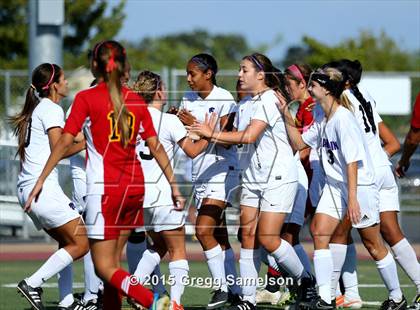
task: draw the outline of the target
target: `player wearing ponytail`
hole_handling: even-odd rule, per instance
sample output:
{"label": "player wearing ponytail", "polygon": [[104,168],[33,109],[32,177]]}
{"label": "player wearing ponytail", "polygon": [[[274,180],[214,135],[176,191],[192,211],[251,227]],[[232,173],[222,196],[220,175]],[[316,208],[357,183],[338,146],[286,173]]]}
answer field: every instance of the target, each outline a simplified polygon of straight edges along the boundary
{"label": "player wearing ponytail", "polygon": [[103,280],[105,285],[104,306],[109,309],[121,309],[121,294],[126,295],[145,307],[150,307],[154,301],[152,292],[140,285],[131,285],[129,280],[130,274],[120,267],[118,245],[125,242],[128,235],[121,233],[142,225],[142,203],[144,195],[144,180],[142,170],[135,153],[136,137],[146,140],[153,154],[171,185],[173,199],[183,207],[184,202],[181,198],[168,157],[157,139],[150,115],[143,99],[121,84],[126,65],[126,53],[122,45],[115,41],[103,41],[93,48],[92,71],[99,82],[96,86],[79,92],[76,96],[62,136],[54,148],[28,199],[27,204],[40,194],[46,178],[72,144],[74,137],[81,131],[83,124],[87,143],[88,155],[86,168],[87,180],[86,218],[87,232],[90,242],[92,259],[98,276]]}

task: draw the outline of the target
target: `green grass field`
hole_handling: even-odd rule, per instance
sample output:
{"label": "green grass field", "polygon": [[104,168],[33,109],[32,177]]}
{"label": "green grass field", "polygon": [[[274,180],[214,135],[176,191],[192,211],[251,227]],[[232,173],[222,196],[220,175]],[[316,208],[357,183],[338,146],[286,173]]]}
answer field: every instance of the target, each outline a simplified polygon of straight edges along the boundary
{"label": "green grass field", "polygon": [[[30,309],[27,303],[16,291],[16,283],[36,270],[43,263],[39,261],[28,262],[10,261],[8,262],[1,262],[0,267],[0,310],[7,310]],[[364,301],[373,302],[383,302],[387,295],[373,261],[360,261],[358,266],[360,289],[361,296]],[[183,297],[183,301],[185,308],[196,309],[202,308],[208,301],[210,294],[210,289],[204,288],[186,287]],[[43,298],[44,304],[48,310],[56,309],[58,294],[58,290],[56,287],[56,278],[52,278],[46,283],[48,287],[44,288],[44,293]],[[399,269],[400,280],[404,294],[410,303],[415,294],[415,289],[408,277]],[[202,262],[190,262],[190,277],[208,277],[209,273],[206,264]],[[77,285],[83,283],[82,263],[78,262],[74,266],[74,281]],[[167,263],[161,265],[162,273],[168,274]],[[364,308],[375,309],[380,307],[371,303]],[[262,266],[261,275],[265,275],[266,267]],[[81,292],[84,288],[75,288],[75,292]],[[257,308],[262,309],[266,308],[277,309],[274,307],[266,307],[262,306]],[[369,285],[373,287],[366,287]]]}

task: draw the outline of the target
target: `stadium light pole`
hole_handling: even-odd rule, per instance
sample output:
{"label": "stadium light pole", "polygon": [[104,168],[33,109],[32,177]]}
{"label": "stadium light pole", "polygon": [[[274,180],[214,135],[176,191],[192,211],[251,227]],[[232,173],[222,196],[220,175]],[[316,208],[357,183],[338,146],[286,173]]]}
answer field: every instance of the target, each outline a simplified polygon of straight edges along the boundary
{"label": "stadium light pole", "polygon": [[44,62],[55,63],[62,66],[63,60],[62,50],[63,48],[62,27],[64,22],[64,0],[30,0],[28,2],[29,24],[29,76],[35,67]]}

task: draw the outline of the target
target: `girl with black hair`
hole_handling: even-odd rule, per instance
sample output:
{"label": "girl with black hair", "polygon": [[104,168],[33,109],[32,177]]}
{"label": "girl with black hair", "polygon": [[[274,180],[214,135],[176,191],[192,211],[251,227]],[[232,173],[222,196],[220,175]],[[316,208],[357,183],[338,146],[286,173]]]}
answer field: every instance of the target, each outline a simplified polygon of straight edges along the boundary
{"label": "girl with black hair", "polygon": [[327,65],[312,74],[308,89],[312,97],[320,103],[326,117],[320,122],[316,122],[307,132],[300,134],[289,111],[286,101],[278,95],[280,109],[285,119],[288,134],[295,148],[301,150],[310,147],[317,149],[320,158],[320,162],[326,176],[326,182],[321,197],[311,224],[311,231],[314,241],[315,250],[314,255],[314,267],[320,296],[307,305],[312,309],[335,309],[335,291],[340,273],[344,262],[346,249],[344,244],[338,251],[331,252],[329,245],[333,236],[342,231],[348,232],[353,227],[357,228],[365,246],[376,262],[380,274],[390,294],[390,299],[394,300],[395,306],[391,306],[386,300],[380,309],[405,309],[406,302],[400,289],[395,261],[384,245],[380,237],[378,203],[379,194],[375,185],[374,170],[365,140],[351,111],[343,107],[340,97],[344,89],[345,77],[340,71]]}
{"label": "girl with black hair", "polygon": [[174,177],[168,157],[157,139],[150,115],[142,98],[122,85],[126,56],[125,50],[117,41],[105,41],[96,44],[93,52],[92,71],[99,82],[96,86],[80,92],[76,95],[71,111],[64,128],[64,132],[54,148],[25,205],[29,207],[34,199],[38,197],[42,189],[46,178],[72,144],[74,138],[85,123],[85,128],[88,152],[88,158],[86,167],[87,183],[86,222],[92,257],[97,275],[105,282],[104,309],[121,309],[121,294],[129,296],[145,307],[150,307],[154,300],[153,294],[141,285],[130,282],[130,274],[120,267],[120,254],[118,246],[121,231],[135,228],[142,225],[142,203],[144,195],[144,182],[142,170],[136,157],[135,148],[137,134],[148,143],[151,152],[159,164],[171,185],[172,197],[181,209],[184,204]]}
{"label": "girl with black hair", "polygon": [[[192,178],[194,186],[194,196],[198,213],[196,221],[196,235],[204,251],[210,272],[215,282],[219,287],[214,291],[206,309],[215,309],[223,306],[230,296],[231,301],[238,298],[241,293],[239,287],[235,284],[229,287],[226,283],[226,276],[236,279],[235,258],[229,240],[226,225],[225,208],[231,205],[239,180],[236,148],[220,144],[210,143],[205,152],[193,159]],[[187,64],[187,81],[192,91],[185,94],[181,102],[179,116],[184,125],[192,125],[196,120],[204,121],[207,113],[216,113],[218,118],[216,129],[226,131],[231,130],[234,115],[235,101],[230,92],[217,86],[216,79],[218,68],[215,58],[208,54],[199,54],[192,57]]]}
{"label": "girl with black hair", "polygon": [[192,130],[214,142],[241,146],[247,149],[241,159],[240,167],[242,174],[242,191],[240,205],[241,242],[240,265],[240,279],[247,279],[242,283],[243,300],[228,309],[255,310],[257,282],[251,280],[257,280],[260,266],[260,245],[275,258],[277,264],[286,270],[288,274],[301,282],[300,299],[305,299],[307,293],[313,284],[311,277],[305,270],[294,250],[288,242],[280,238],[279,234],[287,214],[291,212],[297,189],[297,170],[292,148],[288,140],[284,123],[276,104],[277,100],[273,89],[281,90],[286,94],[281,73],[275,68],[267,57],[261,54],[255,53],[242,59],[238,76],[242,90],[253,96],[244,105],[245,109],[239,114],[239,121],[234,132],[213,131],[209,125],[215,120],[215,114],[206,122],[201,124],[195,123]]}
{"label": "girl with black hair", "polygon": [[359,125],[366,139],[368,148],[374,164],[375,174],[375,183],[379,191],[380,228],[382,236],[390,247],[397,261],[415,285],[417,290],[417,295],[415,299],[415,306],[419,307],[420,285],[420,266],[415,251],[403,234],[398,221],[398,213],[400,209],[398,193],[398,188],[393,175],[389,158],[399,151],[400,147],[399,142],[392,132],[382,120],[376,110],[376,105],[374,100],[367,91],[358,87],[362,73],[362,68],[361,63],[357,60],[352,61],[347,59],[343,59],[335,63],[338,69],[347,75],[346,88],[343,94],[350,102]]}
{"label": "girl with black hair", "polygon": [[[64,123],[64,113],[58,102],[68,94],[68,86],[62,69],[57,64],[44,63],[35,68],[32,74],[32,83],[27,91],[25,103],[21,112],[10,119],[15,128],[14,132],[18,139],[18,154],[20,158],[21,170],[18,177],[17,189],[19,202],[31,218],[38,230],[43,229],[55,240],[59,243],[59,249],[31,276],[19,282],[17,289],[28,301],[34,309],[44,309],[41,299],[42,290],[41,285],[50,278],[87,253],[88,249],[88,244],[85,227],[74,205],[61,189],[58,180],[58,172],[56,168],[45,181],[44,190],[32,205],[30,192],[41,173],[51,151],[57,144],[62,134]],[[61,157],[67,157],[85,148],[85,143],[74,143],[74,138],[70,141],[72,145]],[[71,293],[61,306],[71,309],[80,304],[73,300]]]}

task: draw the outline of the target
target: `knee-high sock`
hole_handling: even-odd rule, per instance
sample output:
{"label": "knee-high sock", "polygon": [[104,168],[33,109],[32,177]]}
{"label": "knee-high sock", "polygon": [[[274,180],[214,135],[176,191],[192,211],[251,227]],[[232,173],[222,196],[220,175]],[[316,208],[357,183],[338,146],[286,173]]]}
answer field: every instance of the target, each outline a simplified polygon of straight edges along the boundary
{"label": "knee-high sock", "polygon": [[101,282],[100,278],[96,275],[91,255],[90,251],[83,257],[84,269],[84,279],[85,289],[83,299],[85,301],[93,300],[98,298],[98,294],[99,288]]}
{"label": "knee-high sock", "polygon": [[316,280],[318,287],[319,294],[322,299],[329,304],[331,303],[331,281],[333,270],[333,262],[330,249],[327,249],[314,250],[314,267]]}
{"label": "knee-high sock", "polygon": [[158,253],[148,249],[144,252],[143,256],[140,260],[134,273],[134,274],[138,279],[140,284],[144,284],[147,279],[151,277],[150,276],[155,268],[155,267],[159,265],[161,259]]}
{"label": "knee-high sock", "polygon": [[296,279],[299,279],[307,275],[302,264],[299,259],[299,258],[291,245],[287,241],[282,239],[279,247],[273,252],[271,254],[276,260],[277,264],[287,272],[288,274]]}
{"label": "knee-high sock", "polygon": [[247,301],[255,305],[256,303],[256,295],[257,283],[254,281],[257,280],[261,263],[260,256],[260,249],[247,249],[241,248],[240,253],[240,258],[239,262],[240,266],[240,275],[243,281],[250,285],[243,285],[242,288],[243,300]]}
{"label": "knee-high sock", "polygon": [[122,269],[118,269],[111,278],[110,283],[113,287],[117,289],[122,293],[134,299],[138,302],[144,307],[148,308],[152,305],[153,301],[153,293],[140,284],[137,283],[133,284],[130,283],[130,279],[131,275],[127,272]]}
{"label": "knee-high sock", "polygon": [[186,278],[188,275],[189,270],[188,261],[184,259],[183,260],[179,260],[175,261],[169,263],[169,267],[170,275],[173,276],[174,280],[174,284],[171,286],[171,290],[170,294],[171,300],[176,302],[179,306],[181,303],[181,297],[184,291],[184,282]]}
{"label": "knee-high sock", "polygon": [[381,277],[383,281],[389,292],[389,298],[397,302],[401,301],[402,297],[402,291],[401,291],[398,277],[396,264],[394,259],[392,255],[388,251],[388,253],[382,260],[376,261],[377,267]]}
{"label": "knee-high sock", "polygon": [[135,271],[139,262],[147,248],[147,242],[145,239],[144,241],[139,243],[135,243],[128,241],[127,243],[126,252],[127,260],[129,271],[133,275]]}
{"label": "knee-high sock", "polygon": [[241,295],[242,294],[241,289],[236,283],[237,283],[237,279],[238,275],[237,274],[235,260],[235,256],[234,252],[232,248],[230,248],[224,251],[223,250],[224,263],[226,278],[230,281],[227,281],[228,284],[231,283],[233,284],[228,286],[230,290],[233,294]]}
{"label": "knee-high sock", "polygon": [[360,299],[358,287],[357,265],[357,256],[356,249],[354,243],[352,243],[347,246],[347,252],[345,261],[342,270],[342,278],[344,286],[346,296],[352,299]]}
{"label": "knee-high sock", "polygon": [[221,247],[219,245],[209,250],[204,251],[205,257],[206,257],[209,270],[215,283],[219,285],[221,290],[227,293],[226,277],[224,265],[223,252]]}
{"label": "knee-high sock", "polygon": [[333,270],[331,282],[331,300],[334,300],[336,296],[336,290],[345,260],[346,259],[347,245],[330,243],[329,246],[330,249],[333,262]]}
{"label": "knee-high sock", "polygon": [[32,287],[39,287],[43,283],[56,274],[73,262],[73,258],[63,247],[51,255],[48,259],[35,273],[25,280],[28,285]]}
{"label": "knee-high sock", "polygon": [[68,265],[57,274],[58,276],[59,300],[59,305],[62,306],[67,307],[71,305],[74,301],[73,294],[72,295],[73,281],[73,265],[72,263]]}
{"label": "knee-high sock", "polygon": [[393,246],[391,248],[395,256],[395,258],[400,265],[408,276],[413,282],[416,286],[417,294],[420,294],[420,265],[418,261],[417,262],[417,257],[415,252],[413,248],[409,243],[405,237]]}

